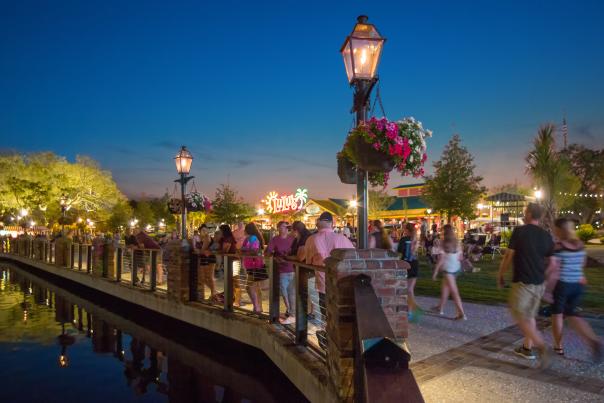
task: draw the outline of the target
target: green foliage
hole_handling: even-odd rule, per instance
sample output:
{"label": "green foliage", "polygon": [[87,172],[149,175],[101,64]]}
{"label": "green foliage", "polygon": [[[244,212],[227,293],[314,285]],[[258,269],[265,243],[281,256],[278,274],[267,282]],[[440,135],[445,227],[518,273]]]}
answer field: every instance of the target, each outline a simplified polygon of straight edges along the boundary
{"label": "green foliage", "polygon": [[483,178],[474,174],[475,167],[472,156],[466,148],[462,146],[459,135],[454,135],[445,148],[440,160],[434,162],[434,175],[426,177],[424,192],[422,196],[434,211],[447,215],[449,222],[454,215],[466,219],[475,218],[475,206],[486,190],[481,184]]}
{"label": "green foliage", "polygon": [[592,239],[596,238],[596,232],[591,224],[584,224],[580,225],[577,231],[577,235],[583,242],[587,242]]}
{"label": "green foliage", "polygon": [[211,214],[211,220],[217,223],[235,224],[238,221],[243,221],[248,219],[254,215],[254,210],[252,206],[244,202],[242,198],[238,196],[237,192],[229,186],[222,184],[216,190],[215,198],[212,203],[213,207]]}
{"label": "green foliage", "polygon": [[126,200],[113,180],[110,172],[102,170],[96,162],[88,157],[78,156],[73,164],[64,158],[48,152],[24,155],[18,154],[0,156],[0,214],[13,215],[21,209],[27,209],[31,217],[41,224],[51,225],[57,223],[61,214],[60,199],[62,195],[66,195],[69,209],[66,213],[72,220],[79,216],[89,218],[97,223],[97,228],[103,229],[110,217],[112,209],[115,205]]}
{"label": "green foliage", "polygon": [[555,126],[552,124],[545,124],[540,127],[533,143],[533,148],[528,154],[526,158],[527,166],[527,171],[532,177],[535,183],[543,191],[543,198],[542,203],[545,208],[545,214],[543,218],[544,227],[551,228],[556,210],[569,202],[568,197],[564,195],[565,192],[572,193],[576,193],[579,189],[581,184],[579,180],[572,172],[570,163],[567,157],[563,153],[556,151],[555,134]]}
{"label": "green foliage", "polygon": [[369,192],[368,204],[369,208],[368,214],[373,215],[380,211],[384,211],[397,199],[393,196],[388,195],[386,191],[382,190],[374,190],[370,189]]}
{"label": "green foliage", "polygon": [[134,217],[139,220],[138,225],[143,228],[148,225],[155,226],[157,225],[157,220],[153,210],[149,201],[145,200],[141,200],[134,203]]}
{"label": "green foliage", "polygon": [[[581,145],[573,144],[563,151],[569,161],[572,171],[580,180],[580,188],[577,192],[580,194],[600,194],[604,193],[604,149],[596,150],[587,148]],[[570,203],[561,207],[582,213],[579,217],[586,223],[591,222],[595,214],[595,211],[604,207],[602,198],[580,197],[570,199]],[[560,190],[564,193],[569,192],[568,190]]]}
{"label": "green foliage", "polygon": [[107,225],[109,229],[117,229],[121,227],[126,228],[130,220],[133,216],[133,211],[131,207],[128,203],[122,201],[113,206]]}

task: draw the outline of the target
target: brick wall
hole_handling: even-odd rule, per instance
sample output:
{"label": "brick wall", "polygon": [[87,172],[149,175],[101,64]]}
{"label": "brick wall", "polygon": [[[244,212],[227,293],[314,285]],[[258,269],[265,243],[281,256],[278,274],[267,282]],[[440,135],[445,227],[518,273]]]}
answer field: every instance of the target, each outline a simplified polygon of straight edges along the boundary
{"label": "brick wall", "polygon": [[337,249],[332,252],[330,257],[325,260],[326,274],[328,361],[329,371],[339,396],[343,400],[351,400],[353,395],[353,376],[355,312],[353,280],[359,273],[371,277],[373,287],[397,339],[402,340],[407,337],[407,275],[408,263],[400,260],[396,254],[384,250],[374,249],[357,250],[351,249]]}
{"label": "brick wall", "polygon": [[188,244],[183,245],[181,240],[173,240],[168,243],[164,263],[167,267],[168,275],[167,283],[168,287],[167,295],[170,300],[181,302],[187,302],[189,299],[189,282],[190,248]]}

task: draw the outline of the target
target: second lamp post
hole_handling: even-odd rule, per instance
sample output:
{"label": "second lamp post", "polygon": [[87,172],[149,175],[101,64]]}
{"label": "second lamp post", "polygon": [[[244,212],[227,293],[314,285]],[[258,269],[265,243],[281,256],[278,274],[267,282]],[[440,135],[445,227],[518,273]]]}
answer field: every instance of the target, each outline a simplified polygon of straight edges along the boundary
{"label": "second lamp post", "polygon": [[186,185],[188,181],[194,178],[193,176],[189,176],[193,158],[190,152],[186,148],[185,146],[182,146],[180,151],[174,158],[176,165],[177,171],[180,176],[180,178],[174,181],[181,184],[181,234],[183,242],[187,239],[186,218],[186,202],[185,197],[186,189]]}
{"label": "second lamp post", "polygon": [[[350,85],[354,87],[353,110],[356,114],[356,126],[362,125],[367,119],[370,95],[373,88],[378,79],[377,70],[385,38],[381,37],[374,25],[367,23],[368,17],[362,15],[357,18],[357,23],[352,32],[346,39],[340,51],[343,57],[347,75]],[[358,230],[357,245],[359,249],[366,248],[368,243],[368,172],[357,168],[357,226]]]}

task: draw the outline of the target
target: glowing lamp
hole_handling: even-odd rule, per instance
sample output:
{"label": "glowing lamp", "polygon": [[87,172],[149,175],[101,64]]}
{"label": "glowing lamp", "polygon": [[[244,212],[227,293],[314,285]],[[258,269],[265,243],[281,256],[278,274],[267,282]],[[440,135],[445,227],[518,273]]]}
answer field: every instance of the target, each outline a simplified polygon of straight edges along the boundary
{"label": "glowing lamp", "polygon": [[539,200],[540,199],[543,197],[543,194],[541,190],[535,190],[534,195],[535,198]]}
{"label": "glowing lamp", "polygon": [[354,209],[358,207],[358,203],[357,200],[350,200],[349,203],[349,207]]}
{"label": "glowing lamp", "polygon": [[346,39],[340,51],[343,57],[347,75],[349,82],[352,83],[357,80],[371,80],[375,78],[385,38],[381,36],[374,25],[367,23],[368,16],[359,16],[356,24],[352,32]]}
{"label": "glowing lamp", "polygon": [[190,152],[186,148],[185,146],[182,146],[180,151],[174,158],[178,174],[188,175],[191,167],[193,158]]}

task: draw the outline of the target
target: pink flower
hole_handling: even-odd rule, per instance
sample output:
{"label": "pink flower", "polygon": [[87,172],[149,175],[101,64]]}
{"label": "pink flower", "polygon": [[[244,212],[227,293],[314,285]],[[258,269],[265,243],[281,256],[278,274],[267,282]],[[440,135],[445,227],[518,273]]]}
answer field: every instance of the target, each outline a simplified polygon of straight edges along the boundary
{"label": "pink flower", "polygon": [[377,142],[373,144],[373,148],[376,150],[380,150],[380,147],[381,149],[379,142],[378,144]]}
{"label": "pink flower", "polygon": [[427,155],[425,152],[422,156],[422,158],[421,162],[424,163],[427,159]]}

